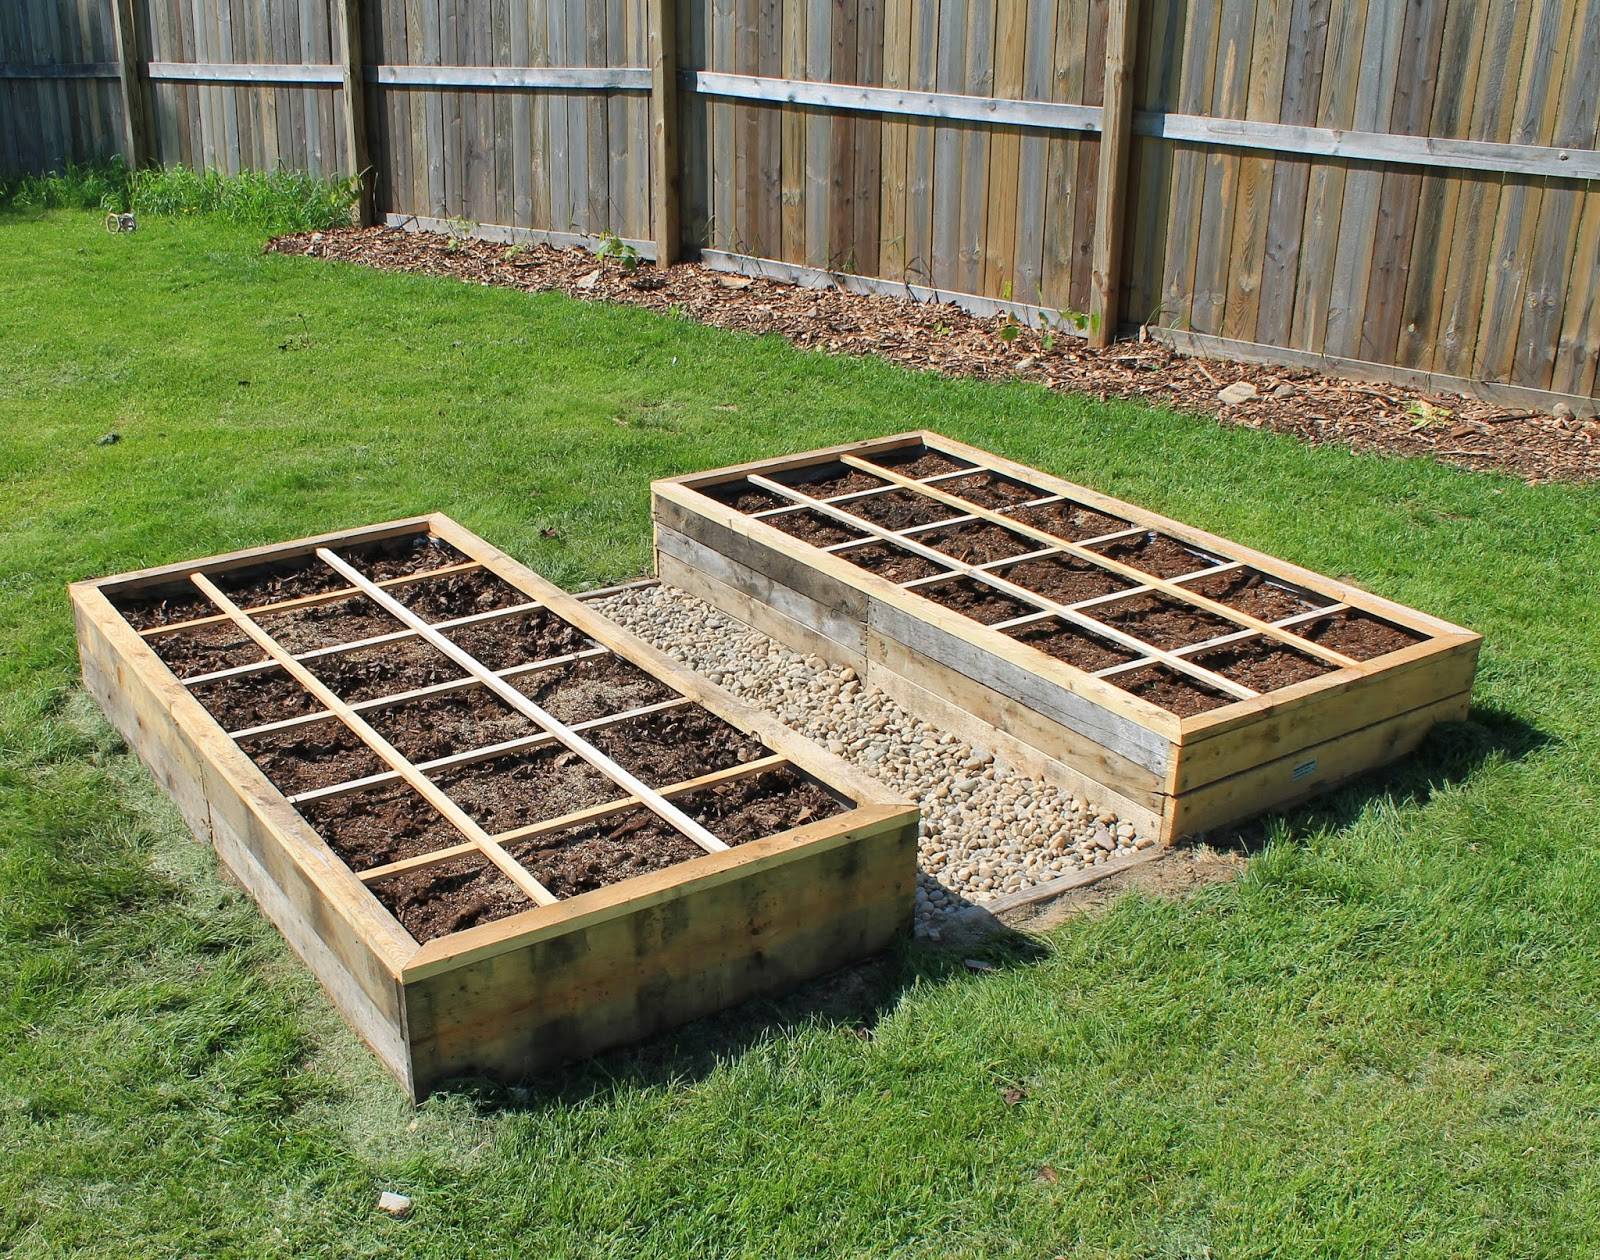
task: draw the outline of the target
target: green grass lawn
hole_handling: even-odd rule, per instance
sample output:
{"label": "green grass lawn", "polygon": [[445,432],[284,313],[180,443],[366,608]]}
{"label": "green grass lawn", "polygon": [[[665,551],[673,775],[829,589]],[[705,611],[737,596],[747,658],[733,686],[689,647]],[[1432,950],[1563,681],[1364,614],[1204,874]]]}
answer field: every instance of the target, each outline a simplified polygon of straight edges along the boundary
{"label": "green grass lawn", "polygon": [[[261,255],[259,236],[210,222],[145,219],[136,235],[109,237],[88,214],[0,214],[0,695],[0,1249],[17,1254],[378,1254],[580,1256],[1568,1256],[1600,1251],[1600,632],[1600,490],[1522,484],[1421,463],[1350,455],[1143,408],[915,374],[627,310]],[[78,689],[67,581],[439,508],[559,582],[584,587],[647,569],[649,478],[924,425],[973,441],[1480,629],[1487,637],[1472,721],[1438,732],[1408,765],[1276,823],[1242,880],[1175,903],[1132,897],[1057,930],[1035,951],[996,945],[991,975],[919,946],[785,1002],[757,1004],[520,1091],[464,1088],[409,1108],[246,897],[233,888]],[[381,1187],[416,1197],[406,1223],[375,1213]]]}

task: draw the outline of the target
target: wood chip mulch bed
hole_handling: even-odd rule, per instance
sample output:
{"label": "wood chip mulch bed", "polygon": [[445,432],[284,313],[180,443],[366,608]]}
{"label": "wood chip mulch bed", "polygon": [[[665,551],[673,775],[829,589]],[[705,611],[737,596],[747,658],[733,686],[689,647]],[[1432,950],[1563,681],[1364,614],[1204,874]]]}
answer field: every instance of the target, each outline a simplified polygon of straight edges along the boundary
{"label": "wood chip mulch bed", "polygon": [[[670,310],[715,327],[785,337],[797,345],[837,353],[875,356],[953,376],[1032,380],[1063,391],[1144,402],[1214,417],[1225,424],[1288,433],[1312,443],[1339,445],[1362,452],[1428,457],[1476,471],[1507,473],[1529,482],[1600,480],[1600,421],[1500,407],[1491,403],[1334,379],[1303,368],[1251,365],[1185,356],[1153,342],[1129,339],[1100,352],[1075,337],[1057,336],[1048,350],[1037,333],[1024,327],[1007,340],[1003,318],[977,318],[952,306],[810,288],[729,275],[690,262],[659,271],[646,262],[631,272],[614,263],[602,265],[586,251],[537,245],[514,247],[473,239],[382,227],[292,234],[269,241],[267,251],[342,261],[383,269],[456,277],[464,281]],[[1255,386],[1256,397],[1231,406],[1218,393],[1238,381]]]}

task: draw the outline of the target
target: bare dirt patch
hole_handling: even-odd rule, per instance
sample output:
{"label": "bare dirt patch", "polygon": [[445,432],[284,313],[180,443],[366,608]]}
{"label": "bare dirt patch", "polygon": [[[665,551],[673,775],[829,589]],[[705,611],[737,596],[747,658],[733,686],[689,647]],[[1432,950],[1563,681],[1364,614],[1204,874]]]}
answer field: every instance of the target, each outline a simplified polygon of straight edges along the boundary
{"label": "bare dirt patch", "polygon": [[215,717],[225,730],[232,731],[283,720],[316,711],[320,707],[310,694],[284,671],[276,667],[196,685],[189,692]]}
{"label": "bare dirt patch", "polygon": [[698,488],[699,493],[734,508],[741,513],[750,514],[786,506],[788,501],[773,492],[751,484],[747,478],[726,483]]}
{"label": "bare dirt patch", "polygon": [[389,593],[411,611],[431,623],[471,614],[498,610],[529,602],[528,596],[484,568],[426,578],[394,588]]}
{"label": "bare dirt patch", "polygon": [[372,750],[339,719],[330,717],[318,721],[242,739],[237,743],[280,791],[289,796],[381,772],[387,768]]}
{"label": "bare dirt patch", "polygon": [[791,767],[786,767],[724,783],[677,798],[674,803],[724,843],[735,846],[834,816],[848,807],[819,785]]}
{"label": "bare dirt patch", "polygon": [[786,475],[780,480],[815,498],[824,499],[873,489],[890,484],[884,479],[858,469],[854,469],[841,462],[819,465],[798,475]]}
{"label": "bare dirt patch", "polygon": [[598,646],[573,625],[543,607],[530,611],[449,628],[443,633],[454,643],[468,652],[489,669],[495,671]]}
{"label": "bare dirt patch", "polygon": [[254,618],[259,626],[287,651],[297,654],[403,631],[406,627],[378,604],[364,595],[355,595],[346,599],[278,612],[257,614]]}
{"label": "bare dirt patch", "polygon": [[384,581],[466,562],[468,558],[452,545],[426,534],[413,534],[339,550],[335,552],[373,581]]}
{"label": "bare dirt patch", "polygon": [[1111,559],[1157,577],[1167,579],[1191,573],[1217,563],[1216,558],[1183,544],[1176,539],[1152,531],[1144,534],[1095,545],[1090,549]]}
{"label": "bare dirt patch", "polygon": [[634,808],[607,818],[512,843],[507,849],[537,880],[558,897],[568,898],[706,855],[705,851],[645,808]]}
{"label": "bare dirt patch", "polygon": [[819,548],[866,537],[865,532],[846,527],[832,518],[809,507],[762,518],[767,523],[801,540]]}
{"label": "bare dirt patch", "polygon": [[594,729],[586,734],[594,745],[651,788],[665,787],[760,758],[770,752],[758,740],[698,706],[686,706],[637,717],[622,723]]}
{"label": "bare dirt patch", "polygon": [[895,472],[901,476],[916,479],[922,479],[973,467],[970,461],[938,451],[921,444],[917,444],[881,454],[863,456],[867,461]]}
{"label": "bare dirt patch", "polygon": [[1128,589],[1133,583],[1090,562],[1067,556],[1049,556],[1026,561],[997,570],[997,575],[1017,585],[1024,587],[1060,604],[1071,604]]}
{"label": "bare dirt patch", "polygon": [[1273,621],[1311,611],[1332,602],[1324,596],[1291,588],[1276,581],[1257,569],[1246,567],[1199,578],[1180,584],[1186,589],[1265,621]]}
{"label": "bare dirt patch", "polygon": [[159,658],[181,679],[265,660],[267,655],[246,633],[231,622],[221,622],[171,631],[147,640]]}
{"label": "bare dirt patch", "polygon": [[951,478],[936,484],[940,491],[987,508],[1000,509],[1014,508],[1030,500],[1047,497],[1047,491],[1008,476],[988,471],[983,471],[966,477]]}
{"label": "bare dirt patch", "polygon": [[952,580],[928,584],[914,588],[918,595],[987,625],[1028,615],[1039,611],[1036,607],[971,578],[961,577]]}
{"label": "bare dirt patch", "polygon": [[624,793],[604,775],[565,747],[547,747],[439,771],[429,777],[491,835],[562,816],[619,798]]}
{"label": "bare dirt patch", "polygon": [[1070,500],[1059,500],[1052,503],[1006,510],[1006,515],[1019,522],[1070,542],[1076,542],[1115,532],[1130,527],[1127,521]]}
{"label": "bare dirt patch", "polygon": [[533,907],[533,902],[487,860],[472,854],[372,882],[372,892],[419,943],[506,917]]}
{"label": "bare dirt patch", "polygon": [[308,802],[298,809],[341,859],[354,870],[360,871],[452,847],[465,842],[465,837],[407,784],[398,783]]}
{"label": "bare dirt patch", "polygon": [[1001,631],[1016,640],[1085,671],[1092,672],[1138,659],[1137,654],[1119,644],[1063,620],[1051,619]]}
{"label": "bare dirt patch", "polygon": [[1198,643],[1236,631],[1243,628],[1210,612],[1160,594],[1143,593],[1082,609],[1083,614],[1113,627],[1161,650],[1169,650]]}
{"label": "bare dirt patch", "polygon": [[1026,906],[1003,916],[1005,925],[1029,932],[1045,932],[1075,917],[1102,913],[1127,892],[1162,899],[1180,899],[1206,886],[1231,881],[1243,873],[1248,861],[1243,852],[1216,849],[1205,845],[1184,843],[1169,849],[1156,858],[1136,864],[1051,899]]}
{"label": "bare dirt patch", "polygon": [[901,583],[947,571],[925,557],[887,543],[875,543],[865,546],[849,548],[836,553],[839,557],[893,582]]}
{"label": "bare dirt patch", "polygon": [[896,531],[947,520],[962,515],[961,511],[910,490],[898,489],[846,501],[838,505],[840,509],[869,521],[885,530]]}
{"label": "bare dirt patch", "polygon": [[480,684],[365,712],[365,719],[406,757],[415,762],[423,762],[538,734],[538,727]]}
{"label": "bare dirt patch", "polygon": [[916,540],[923,545],[950,555],[964,563],[979,565],[1042,549],[1035,541],[990,522],[975,521],[927,530],[916,535]]}
{"label": "bare dirt patch", "polygon": [[1357,660],[1368,660],[1424,641],[1426,636],[1370,614],[1354,609],[1347,609],[1289,627],[1292,633]]}
{"label": "bare dirt patch", "polygon": [[518,676],[512,680],[514,686],[559,721],[571,725],[582,723],[673,699],[679,694],[675,690],[640,668],[612,653]]}
{"label": "bare dirt patch", "polygon": [[1154,663],[1139,668],[1107,676],[1106,680],[1126,691],[1183,717],[1203,713],[1233,702],[1232,698],[1162,664]]}
{"label": "bare dirt patch", "polygon": [[1257,636],[1196,653],[1189,658],[1197,665],[1259,692],[1268,692],[1311,679],[1333,671],[1335,666],[1263,636]]}
{"label": "bare dirt patch", "polygon": [[414,637],[314,658],[305,662],[307,668],[341,698],[353,702],[377,699],[465,677],[465,672],[433,647]]}

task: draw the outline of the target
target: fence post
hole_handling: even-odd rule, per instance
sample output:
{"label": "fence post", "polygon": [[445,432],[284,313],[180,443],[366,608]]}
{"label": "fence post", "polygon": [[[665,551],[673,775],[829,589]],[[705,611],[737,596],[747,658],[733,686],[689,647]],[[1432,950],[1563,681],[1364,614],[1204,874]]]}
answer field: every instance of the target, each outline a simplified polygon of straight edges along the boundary
{"label": "fence post", "polygon": [[680,175],[678,149],[678,100],[676,30],[676,0],[643,0],[649,7],[650,45],[652,75],[651,106],[653,117],[653,157],[654,183],[652,192],[656,265],[663,268],[677,261],[681,247],[680,196]]}
{"label": "fence post", "polygon": [[1101,348],[1114,341],[1118,324],[1125,194],[1131,144],[1132,82],[1136,49],[1139,0],[1108,0],[1101,132],[1092,259],[1090,343]]}
{"label": "fence post", "polygon": [[365,84],[360,22],[360,0],[341,0],[338,11],[341,25],[342,117],[348,160],[348,175],[361,180],[361,192],[357,207],[358,222],[364,226],[373,222],[374,191],[367,149],[367,133],[365,111]]}
{"label": "fence post", "polygon": [[122,145],[125,162],[130,170],[140,169],[146,159],[147,116],[145,95],[140,78],[141,63],[138,34],[132,0],[112,0],[114,33],[123,121]]}

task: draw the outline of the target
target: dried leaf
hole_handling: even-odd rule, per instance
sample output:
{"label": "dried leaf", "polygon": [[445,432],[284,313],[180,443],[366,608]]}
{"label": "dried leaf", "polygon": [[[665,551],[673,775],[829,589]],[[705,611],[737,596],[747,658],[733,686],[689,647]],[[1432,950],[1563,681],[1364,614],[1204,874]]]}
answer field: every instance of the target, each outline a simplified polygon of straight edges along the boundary
{"label": "dried leaf", "polygon": [[1055,1184],[1059,1183],[1060,1179],[1059,1173],[1049,1163],[1041,1166],[1038,1172],[1038,1179],[1049,1184]]}

